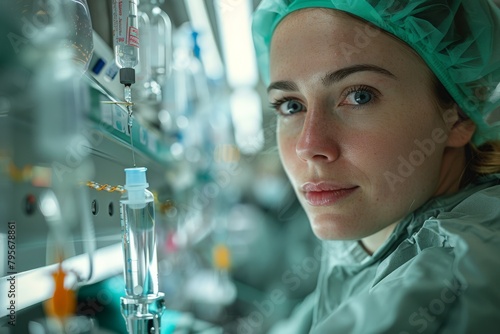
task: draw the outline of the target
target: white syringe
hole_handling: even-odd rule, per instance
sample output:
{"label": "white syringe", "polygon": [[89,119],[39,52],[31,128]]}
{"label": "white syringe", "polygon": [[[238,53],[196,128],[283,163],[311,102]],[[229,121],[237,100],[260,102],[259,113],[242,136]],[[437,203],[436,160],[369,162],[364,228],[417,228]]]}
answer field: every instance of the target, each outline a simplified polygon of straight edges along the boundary
{"label": "white syringe", "polygon": [[148,184],[146,178],[146,167],[125,168],[126,182],[124,187],[126,191],[120,199],[120,209],[122,233],[122,243],[124,258],[124,271],[126,296],[121,298],[122,313],[125,318],[129,333],[160,333],[160,320],[164,305],[163,293],[158,291],[158,274],[156,248],[154,196],[147,188]]}
{"label": "white syringe", "polygon": [[158,278],[156,253],[155,226],[154,198],[152,193],[147,190],[148,183],[146,181],[146,167],[130,168],[125,169],[126,175],[126,181],[125,188],[127,192],[123,194],[120,201],[121,205],[121,215],[123,234],[123,247],[125,263],[125,286],[127,295],[137,297],[151,295],[156,295],[158,292]]}

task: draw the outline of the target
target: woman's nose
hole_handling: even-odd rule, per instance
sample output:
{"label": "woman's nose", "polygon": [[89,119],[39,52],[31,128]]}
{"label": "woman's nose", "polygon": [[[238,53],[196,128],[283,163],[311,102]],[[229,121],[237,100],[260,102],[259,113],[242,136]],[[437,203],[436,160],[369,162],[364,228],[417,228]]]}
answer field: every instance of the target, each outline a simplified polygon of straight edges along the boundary
{"label": "woman's nose", "polygon": [[340,153],[334,121],[328,114],[320,111],[313,111],[309,110],[306,114],[304,121],[302,130],[297,141],[296,148],[296,153],[299,158],[304,161],[309,161],[322,162],[326,163],[335,161],[339,156]]}

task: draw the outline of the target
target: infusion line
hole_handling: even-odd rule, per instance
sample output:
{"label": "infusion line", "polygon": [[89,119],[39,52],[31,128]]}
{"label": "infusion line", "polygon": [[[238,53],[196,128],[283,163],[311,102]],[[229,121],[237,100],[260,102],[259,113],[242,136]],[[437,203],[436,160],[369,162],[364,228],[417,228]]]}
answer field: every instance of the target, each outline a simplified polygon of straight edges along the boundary
{"label": "infusion line", "polygon": [[128,130],[130,135],[130,139],[132,155],[133,163],[133,167],[136,167],[136,163],[135,156],[133,141],[132,124],[133,124],[132,115],[132,110],[130,106],[127,106],[128,114]]}
{"label": "infusion line", "polygon": [[130,135],[130,139],[132,155],[133,163],[133,167],[136,167],[135,152],[134,153],[133,136],[132,129],[133,121],[132,116],[133,112],[131,106],[133,105],[131,97],[131,86],[129,85],[125,85],[124,88],[124,98],[127,103],[127,106],[126,106],[128,114],[128,131]]}

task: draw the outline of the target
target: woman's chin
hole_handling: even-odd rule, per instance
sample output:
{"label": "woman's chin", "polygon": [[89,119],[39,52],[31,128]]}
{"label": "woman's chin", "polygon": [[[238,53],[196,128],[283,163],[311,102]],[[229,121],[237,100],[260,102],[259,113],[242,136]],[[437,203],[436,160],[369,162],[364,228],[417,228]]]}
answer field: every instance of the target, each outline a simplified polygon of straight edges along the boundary
{"label": "woman's chin", "polygon": [[312,230],[316,237],[322,240],[358,240],[366,236],[360,231],[358,227],[351,223],[344,222],[340,222],[332,220],[314,219],[316,220],[311,220],[311,226]]}

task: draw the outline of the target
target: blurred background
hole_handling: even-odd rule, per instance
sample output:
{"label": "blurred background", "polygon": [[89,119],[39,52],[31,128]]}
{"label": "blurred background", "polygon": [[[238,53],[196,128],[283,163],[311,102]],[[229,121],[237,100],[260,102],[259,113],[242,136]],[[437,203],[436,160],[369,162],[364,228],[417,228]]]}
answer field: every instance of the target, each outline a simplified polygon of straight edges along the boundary
{"label": "blurred background", "polygon": [[[120,200],[125,192],[125,167],[147,167],[147,178],[154,200],[158,290],[164,294],[164,310],[161,316],[161,333],[265,333],[314,289],[319,263],[320,244],[315,239],[282,169],[275,143],[275,116],[268,106],[266,91],[258,72],[251,37],[251,15],[259,0],[1,0],[0,5],[0,333],[127,333],[120,303],[125,291]],[[117,40],[117,25],[123,20],[133,23],[137,39],[132,47]],[[120,81],[120,67],[134,67],[136,81],[128,87]]]}

